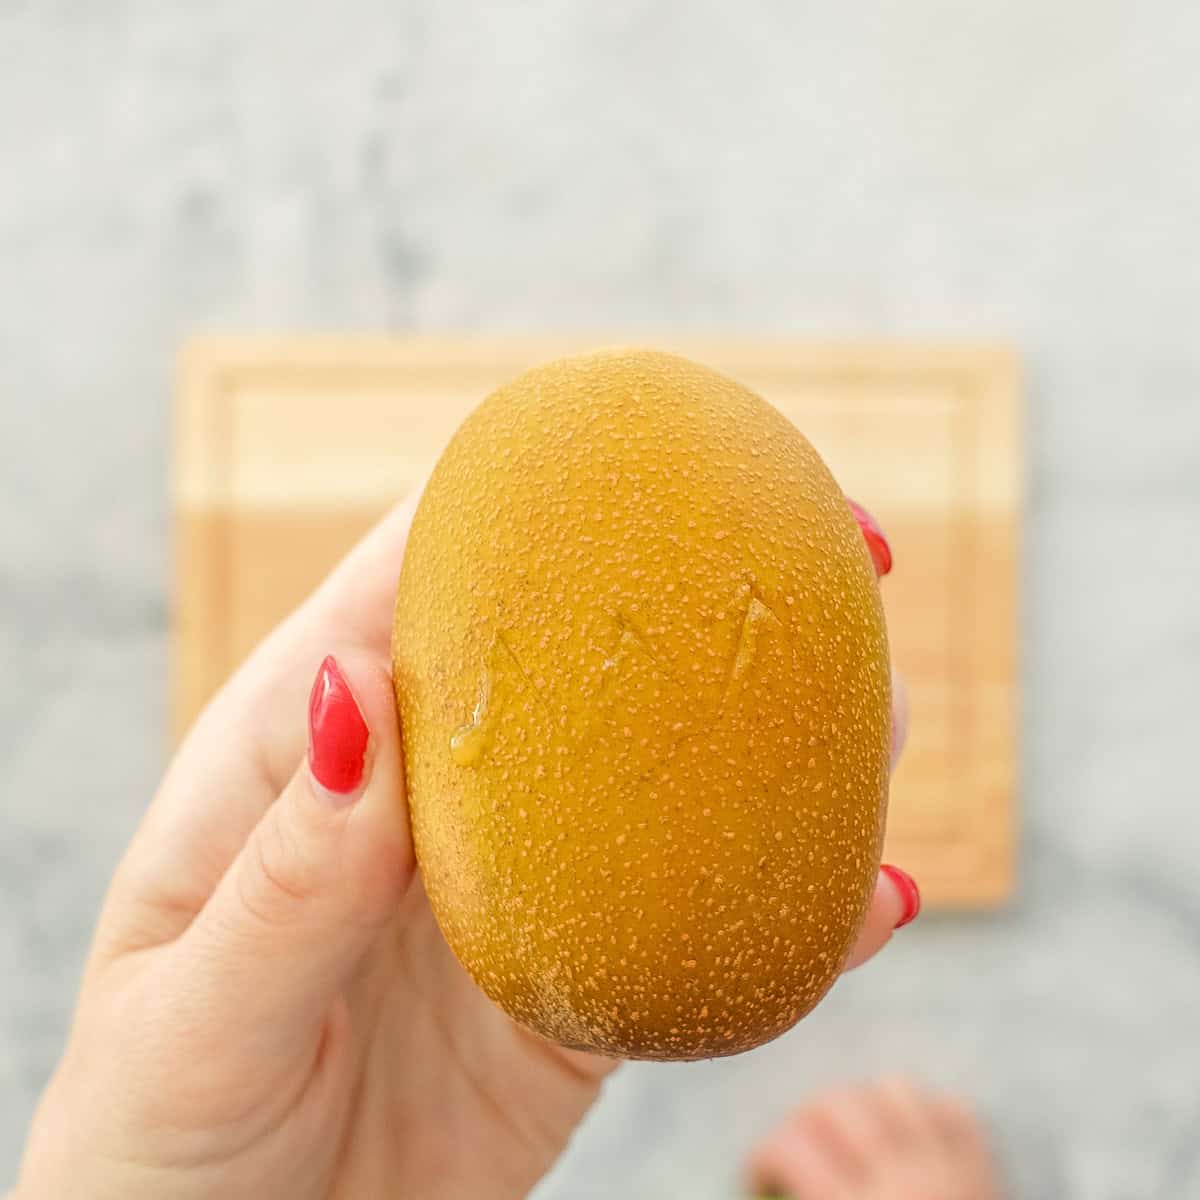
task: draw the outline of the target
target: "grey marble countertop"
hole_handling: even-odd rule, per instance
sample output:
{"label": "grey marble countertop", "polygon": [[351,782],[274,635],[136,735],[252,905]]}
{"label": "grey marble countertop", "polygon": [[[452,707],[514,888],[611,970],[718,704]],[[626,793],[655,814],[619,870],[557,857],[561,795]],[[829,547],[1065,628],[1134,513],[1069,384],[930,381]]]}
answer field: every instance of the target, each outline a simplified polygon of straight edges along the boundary
{"label": "grey marble countertop", "polygon": [[37,3],[0,0],[0,693],[0,1187],[13,1172],[32,1104],[60,1050],[96,902],[163,765],[169,533],[165,471],[171,372],[180,338],[199,329],[615,329],[1011,339],[1029,369],[1029,508],[1024,569],[1023,833],[1020,900],[1001,916],[923,918],[877,963],[843,982],[814,1017],[772,1047],[719,1064],[624,1069],[544,1191],[545,1197],[731,1197],[738,1155],[791,1102],[820,1084],[902,1070],[965,1094],[986,1114],[1017,1197],[1095,1200],[1200,1196],[1200,794],[1195,769],[1200,700],[1200,74],[1200,9],[1185,3],[1004,2],[822,5],[533,1],[521,6],[420,0]]}

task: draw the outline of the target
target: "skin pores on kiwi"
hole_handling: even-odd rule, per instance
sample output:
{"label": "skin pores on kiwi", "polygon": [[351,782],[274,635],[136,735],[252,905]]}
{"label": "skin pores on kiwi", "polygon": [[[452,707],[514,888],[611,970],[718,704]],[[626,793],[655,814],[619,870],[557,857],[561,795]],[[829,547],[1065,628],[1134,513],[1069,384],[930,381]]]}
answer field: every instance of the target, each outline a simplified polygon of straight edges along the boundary
{"label": "skin pores on kiwi", "polygon": [[853,515],[836,481],[803,435],[764,400],[728,378],[679,357],[647,351],[615,351],[560,361],[528,372],[490,396],[461,427],[434,470],[413,522],[399,586],[393,654],[415,844],[430,902],[450,947],[483,990],[516,1020],[559,1043],[625,1057],[686,1060],[745,1051],[786,1031],[818,1002],[837,977],[866,913],[880,862],[886,805],[891,703],[887,637],[875,571]]}

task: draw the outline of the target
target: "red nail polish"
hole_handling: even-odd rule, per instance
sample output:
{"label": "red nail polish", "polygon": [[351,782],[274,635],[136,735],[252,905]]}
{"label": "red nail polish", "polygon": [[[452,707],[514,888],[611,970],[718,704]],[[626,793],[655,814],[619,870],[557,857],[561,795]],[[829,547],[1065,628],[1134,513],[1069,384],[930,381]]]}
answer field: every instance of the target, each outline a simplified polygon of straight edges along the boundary
{"label": "red nail polish", "polygon": [[881,868],[895,886],[903,899],[904,906],[903,911],[895,926],[897,930],[913,921],[919,914],[921,907],[920,891],[915,881],[908,873],[897,867],[885,864]]}
{"label": "red nail polish", "polygon": [[369,731],[358,705],[335,659],[329,655],[323,661],[315,679],[309,702],[309,763],[312,774],[319,784],[338,796],[354,792],[362,781]]}
{"label": "red nail polish", "polygon": [[891,570],[893,561],[890,546],[879,524],[869,512],[853,500],[847,501],[859,525],[870,552],[878,577],[886,576]]}

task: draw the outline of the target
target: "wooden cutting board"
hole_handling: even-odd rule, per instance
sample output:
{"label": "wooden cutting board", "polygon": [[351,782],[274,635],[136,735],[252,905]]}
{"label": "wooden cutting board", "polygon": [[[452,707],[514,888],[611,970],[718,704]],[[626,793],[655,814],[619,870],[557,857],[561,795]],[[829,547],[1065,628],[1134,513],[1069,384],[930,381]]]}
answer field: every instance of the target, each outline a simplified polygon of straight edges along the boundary
{"label": "wooden cutting board", "polygon": [[[962,907],[996,906],[1013,888],[1018,545],[1022,471],[1017,368],[1011,353],[994,347],[782,343],[751,340],[651,340],[724,371],[765,396],[793,420],[824,456],[846,491],[879,515],[893,546],[897,569],[883,582],[894,655],[908,682],[912,715],[909,749],[893,783],[886,857],[914,872],[929,904]],[[173,486],[176,546],[173,718],[177,735],[262,636],[313,587],[362,532],[420,478],[462,419],[491,389],[531,364],[614,341],[564,338],[314,338],[205,339],[191,344],[183,354],[178,395]]]}

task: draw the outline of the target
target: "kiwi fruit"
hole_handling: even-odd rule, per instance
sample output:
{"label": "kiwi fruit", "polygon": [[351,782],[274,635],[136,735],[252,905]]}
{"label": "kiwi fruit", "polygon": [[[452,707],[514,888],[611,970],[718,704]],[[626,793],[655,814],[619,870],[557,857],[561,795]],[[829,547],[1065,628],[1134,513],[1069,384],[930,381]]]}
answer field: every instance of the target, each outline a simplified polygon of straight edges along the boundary
{"label": "kiwi fruit", "polygon": [[741,1052],[783,1033],[814,1006],[837,978],[863,921],[879,866],[886,805],[890,717],[890,655],[872,560],[845,497],[813,447],[777,410],[738,383],[681,357],[644,350],[619,350],[566,359],[528,371],[487,398],[454,435],[430,478],[415,515],[400,577],[394,629],[394,671],[416,852],[430,903],[450,947],[484,992],[521,1024],[561,1044],[634,1059],[693,1059]]}

